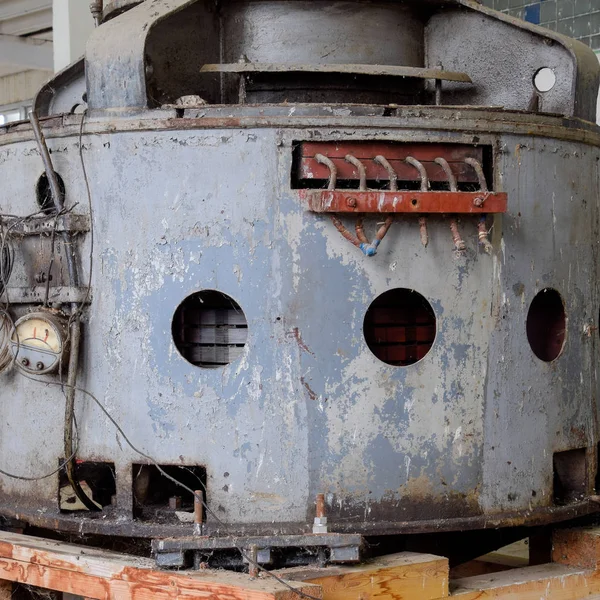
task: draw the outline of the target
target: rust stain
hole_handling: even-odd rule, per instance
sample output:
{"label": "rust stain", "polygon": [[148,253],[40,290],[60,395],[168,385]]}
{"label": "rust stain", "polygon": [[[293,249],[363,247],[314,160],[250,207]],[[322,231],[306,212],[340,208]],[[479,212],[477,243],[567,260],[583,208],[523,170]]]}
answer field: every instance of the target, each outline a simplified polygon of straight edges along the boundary
{"label": "rust stain", "polygon": [[293,335],[301,349],[310,354],[314,357],[314,354],[306,344],[303,340],[298,327],[294,327],[291,335]]}
{"label": "rust stain", "polygon": [[317,395],[312,389],[303,376],[301,379],[302,386],[303,385],[308,392],[310,399],[314,401],[317,399]]}
{"label": "rust stain", "polygon": [[0,556],[3,558],[13,558],[13,554],[14,550],[13,544],[6,542],[0,542]]}

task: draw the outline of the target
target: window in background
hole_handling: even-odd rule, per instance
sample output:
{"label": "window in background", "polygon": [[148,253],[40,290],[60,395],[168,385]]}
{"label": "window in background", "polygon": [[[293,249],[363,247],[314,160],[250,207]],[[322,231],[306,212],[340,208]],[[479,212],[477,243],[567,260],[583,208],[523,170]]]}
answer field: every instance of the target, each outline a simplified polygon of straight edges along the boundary
{"label": "window in background", "polygon": [[31,104],[20,104],[16,105],[0,106],[0,125],[28,119],[31,111]]}

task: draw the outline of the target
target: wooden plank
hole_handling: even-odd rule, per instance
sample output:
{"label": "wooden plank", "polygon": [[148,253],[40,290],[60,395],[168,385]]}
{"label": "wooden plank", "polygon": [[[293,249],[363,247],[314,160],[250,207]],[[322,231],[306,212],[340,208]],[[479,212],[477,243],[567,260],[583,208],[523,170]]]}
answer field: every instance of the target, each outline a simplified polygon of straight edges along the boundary
{"label": "wooden plank", "polygon": [[592,594],[600,593],[600,582],[596,573],[563,565],[553,564],[511,570],[495,574],[477,576],[453,581],[451,598],[458,600],[581,600]]}
{"label": "wooden plank", "polygon": [[[4,532],[0,532],[0,579],[68,593],[98,600],[169,600],[177,598],[200,598],[207,600],[297,600],[298,595],[285,586],[271,578],[253,579],[246,575],[221,571],[207,571],[184,573],[156,571],[151,560]],[[317,598],[321,597],[320,587],[309,584],[293,582],[291,586]]]}
{"label": "wooden plank", "polygon": [[[319,213],[363,213],[408,214],[420,215],[429,213],[444,214],[474,214],[503,213],[507,212],[507,193],[451,192],[381,191],[361,192],[356,190],[338,191],[310,190],[300,190],[300,197],[305,199],[309,210]],[[480,199],[484,199],[483,206],[478,206],[474,203]]]}
{"label": "wooden plank", "polygon": [[553,534],[553,540],[552,559],[554,562],[575,567],[597,570],[600,565],[600,528],[594,527],[569,529],[556,530]]}
{"label": "wooden plank", "polygon": [[318,570],[296,569],[285,570],[279,573],[296,581],[305,581],[322,586],[324,600],[394,600],[407,599],[430,600],[448,597],[449,567],[447,558],[423,554],[416,554],[407,552],[376,559],[359,566],[332,568]]}

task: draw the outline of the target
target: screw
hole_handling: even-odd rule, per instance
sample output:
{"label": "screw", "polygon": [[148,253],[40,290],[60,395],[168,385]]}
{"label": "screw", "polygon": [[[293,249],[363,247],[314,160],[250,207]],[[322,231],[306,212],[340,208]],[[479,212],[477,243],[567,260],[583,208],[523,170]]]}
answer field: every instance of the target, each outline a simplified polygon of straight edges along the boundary
{"label": "screw", "polygon": [[30,361],[26,358],[24,358],[21,360],[21,364],[25,367],[28,367],[30,365]]}
{"label": "screw", "polygon": [[483,206],[485,201],[484,198],[480,197],[476,197],[474,200],[474,205],[479,208]]}
{"label": "screw", "polygon": [[347,204],[349,208],[356,208],[357,206],[357,199],[352,197],[347,199]]}
{"label": "screw", "polygon": [[41,362],[37,362],[36,364],[36,368],[39,372],[40,371],[44,370],[45,366],[44,363]]}

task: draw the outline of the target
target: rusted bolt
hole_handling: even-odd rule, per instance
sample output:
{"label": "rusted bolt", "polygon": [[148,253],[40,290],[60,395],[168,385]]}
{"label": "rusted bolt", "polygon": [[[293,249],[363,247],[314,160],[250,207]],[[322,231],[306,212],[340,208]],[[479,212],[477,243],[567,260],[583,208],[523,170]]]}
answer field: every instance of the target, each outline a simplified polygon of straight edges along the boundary
{"label": "rusted bolt", "polygon": [[172,510],[180,510],[182,506],[182,498],[179,496],[169,497],[169,508]]}
{"label": "rusted bolt", "polygon": [[194,507],[194,523],[197,525],[201,525],[203,522],[204,497],[204,492],[201,490],[195,490]]}
{"label": "rusted bolt", "polygon": [[44,363],[41,362],[37,362],[36,364],[36,368],[39,372],[40,371],[44,370],[45,366]]}
{"label": "rusted bolt", "polygon": [[21,364],[25,367],[28,367],[30,365],[30,361],[26,358],[24,358],[21,360]]}
{"label": "rusted bolt", "polygon": [[248,563],[249,561],[249,576],[256,579],[259,575],[260,568],[258,562],[258,545],[252,545],[249,550]]}
{"label": "rusted bolt", "polygon": [[325,495],[323,494],[318,494],[316,497],[316,517],[318,518],[322,518],[326,516],[325,503]]}
{"label": "rusted bolt", "polygon": [[485,199],[482,197],[476,197],[474,200],[474,205],[479,208],[480,208],[484,205]]}
{"label": "rusted bolt", "polygon": [[356,198],[352,197],[347,199],[347,206],[350,208],[356,208],[357,206],[357,202]]}

